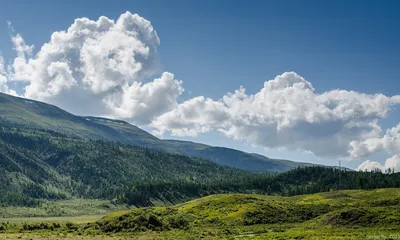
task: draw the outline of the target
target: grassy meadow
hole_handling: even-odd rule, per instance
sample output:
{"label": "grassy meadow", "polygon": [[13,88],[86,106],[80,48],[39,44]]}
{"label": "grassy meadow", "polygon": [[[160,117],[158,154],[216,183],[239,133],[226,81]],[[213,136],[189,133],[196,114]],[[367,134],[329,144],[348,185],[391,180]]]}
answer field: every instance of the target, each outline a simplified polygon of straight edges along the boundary
{"label": "grassy meadow", "polygon": [[[125,207],[113,205],[108,202],[96,200],[74,200],[51,203],[25,212],[30,216],[23,216],[22,209],[13,216],[0,218],[0,239],[159,239],[383,239],[400,239],[400,189],[378,189],[376,190],[360,190],[338,191],[289,197],[256,195],[248,194],[226,194],[209,196],[173,206],[129,209]],[[57,208],[62,210],[54,211],[59,215],[51,216],[52,212],[47,209]],[[2,209],[2,213],[7,213],[10,209]]]}
{"label": "grassy meadow", "polygon": [[7,221],[15,221],[15,219],[38,219],[43,218],[45,219],[57,217],[74,217],[86,215],[89,216],[103,216],[111,212],[118,210],[124,209],[128,209],[130,207],[123,205],[116,205],[111,202],[106,200],[88,199],[68,199],[70,200],[49,201],[45,201],[39,205],[35,207],[14,206],[0,207],[0,223]]}

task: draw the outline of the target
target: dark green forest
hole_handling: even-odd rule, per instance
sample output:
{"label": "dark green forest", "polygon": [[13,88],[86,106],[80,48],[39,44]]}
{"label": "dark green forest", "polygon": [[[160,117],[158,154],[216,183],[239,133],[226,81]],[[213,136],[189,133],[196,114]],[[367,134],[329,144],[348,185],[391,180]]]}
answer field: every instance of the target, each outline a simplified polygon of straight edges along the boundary
{"label": "dark green forest", "polygon": [[162,180],[167,181],[181,181],[190,182],[217,181],[233,176],[246,176],[251,174],[245,171],[222,166],[203,159],[193,158],[182,155],[167,153],[146,148],[140,148],[119,143],[75,138],[51,131],[46,131],[32,127],[17,124],[5,121],[0,121],[0,201],[4,206],[9,204],[31,206],[37,204],[42,199],[63,199],[71,197],[100,198],[112,199],[121,194],[121,190],[129,184],[135,181],[145,182]]}
{"label": "dark green forest", "polygon": [[365,172],[351,171],[340,169],[314,166],[316,167],[301,167],[284,173],[276,174],[272,173],[256,174],[244,176],[238,176],[217,181],[207,182],[169,181],[135,182],[121,194],[118,199],[122,203],[140,206],[151,206],[154,199],[161,200],[166,202],[177,203],[213,194],[228,193],[248,193],[289,196],[348,189],[364,189],[391,188],[400,187],[400,173]]}
{"label": "dark green forest", "polygon": [[207,195],[221,193],[253,193],[286,196],[330,191],[340,189],[369,189],[395,187],[400,187],[400,173],[359,172],[327,167],[300,167],[284,173],[255,173],[219,165],[207,160],[196,158],[113,142],[83,139],[66,135],[50,130],[45,130],[32,126],[1,120],[0,125],[0,205],[9,205],[34,206],[45,200],[55,200],[75,197],[90,198],[115,199],[119,202],[140,206],[152,206],[154,201],[161,201],[167,204],[172,204]]}

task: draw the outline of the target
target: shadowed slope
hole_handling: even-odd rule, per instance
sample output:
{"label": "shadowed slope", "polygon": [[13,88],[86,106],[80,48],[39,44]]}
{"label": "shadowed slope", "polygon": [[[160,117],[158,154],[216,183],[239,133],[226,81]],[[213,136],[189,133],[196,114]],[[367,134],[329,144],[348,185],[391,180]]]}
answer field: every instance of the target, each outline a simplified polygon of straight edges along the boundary
{"label": "shadowed slope", "polygon": [[0,118],[16,123],[61,133],[82,138],[98,140],[107,140],[145,147],[207,159],[219,164],[246,170],[261,172],[269,171],[272,172],[283,172],[301,166],[309,166],[314,164],[296,162],[285,160],[270,159],[266,157],[256,154],[251,154],[233,149],[221,147],[215,147],[186,141],[166,140],[162,140],[137,127],[130,124],[124,121],[95,117],[86,117],[76,116],[65,111],[55,106],[40,102],[16,97],[0,93]]}

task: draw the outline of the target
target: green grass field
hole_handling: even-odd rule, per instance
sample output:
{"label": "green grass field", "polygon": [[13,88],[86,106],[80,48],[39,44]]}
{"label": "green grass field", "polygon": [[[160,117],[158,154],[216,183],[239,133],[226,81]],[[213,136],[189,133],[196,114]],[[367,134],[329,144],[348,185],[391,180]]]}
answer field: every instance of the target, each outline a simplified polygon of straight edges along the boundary
{"label": "green grass field", "polygon": [[[51,217],[31,218],[8,218],[7,222],[0,220],[0,239],[111,239],[225,239],[400,239],[400,189],[379,189],[377,190],[363,191],[359,190],[341,191],[289,197],[237,194],[213,195],[170,207],[157,207],[115,211],[106,216],[98,215]],[[89,203],[93,208],[93,212],[104,204],[100,201]],[[53,204],[69,205],[65,202]],[[71,204],[79,204],[74,200]]]}
{"label": "green grass field", "polygon": [[95,215],[96,216],[101,215],[103,216],[111,212],[123,209],[128,209],[128,207],[124,205],[116,205],[111,202],[106,200],[86,199],[68,199],[70,200],[52,201],[48,201],[43,203],[38,206],[33,208],[29,207],[0,207],[0,223],[6,221],[13,221],[13,219],[26,219],[37,219],[51,217],[73,217],[87,215],[91,216]]}

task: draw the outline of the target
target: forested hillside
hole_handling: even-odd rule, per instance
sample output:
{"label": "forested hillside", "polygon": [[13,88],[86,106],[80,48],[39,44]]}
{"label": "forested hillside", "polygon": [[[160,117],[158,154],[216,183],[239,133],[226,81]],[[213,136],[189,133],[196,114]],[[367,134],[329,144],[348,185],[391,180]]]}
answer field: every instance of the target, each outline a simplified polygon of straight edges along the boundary
{"label": "forested hillside", "polygon": [[[253,193],[273,195],[291,195],[329,191],[336,189],[368,189],[392,187],[400,187],[400,173],[385,174],[378,172],[358,172],[332,168],[311,166],[298,167],[302,164],[283,160],[273,160],[257,154],[250,154],[231,149],[212,147],[196,143],[167,140],[161,140],[125,122],[121,121],[90,117],[77,117],[51,105],[35,102],[0,94],[0,205],[13,205],[34,206],[44,199],[53,200],[77,197],[92,198],[115,199],[119,202],[140,206],[150,206],[157,202],[172,204],[207,195],[221,193]],[[261,171],[247,171],[238,169],[242,164]],[[186,156],[177,153],[186,153],[200,158]],[[279,174],[284,168],[291,171]],[[223,165],[231,165],[238,168],[227,167]]]}
{"label": "forested hillside", "polygon": [[210,182],[237,177],[251,175],[248,172],[218,165],[206,160],[192,158],[182,155],[166,153],[146,148],[140,148],[118,143],[74,138],[49,130],[45,131],[36,128],[0,120],[0,203],[4,204],[25,205],[33,205],[40,199],[60,199],[75,196],[80,196],[90,198],[113,198],[117,196],[121,189],[134,181],[142,182],[163,180],[168,181],[203,182]]}
{"label": "forested hillside", "polygon": [[91,140],[96,140],[111,141],[173,153],[184,154],[189,156],[203,158],[214,162],[218,164],[256,172],[283,172],[301,166],[310,166],[314,164],[272,159],[259,155],[251,154],[228,148],[210,146],[193,142],[169,140],[162,140],[139,128],[124,121],[88,116],[84,117],[73,115],[55,106],[37,101],[15,97],[0,93],[0,117],[5,120],[18,124],[23,127],[27,126],[34,127],[41,130],[61,133],[69,137]]}
{"label": "forested hillside", "polygon": [[223,179],[206,183],[200,182],[172,181],[161,180],[148,182],[135,182],[119,196],[119,202],[140,206],[149,206],[153,205],[152,200],[159,200],[172,203],[178,203],[183,201],[213,194],[224,193],[255,193],[260,194],[289,196],[322,192],[329,192],[333,190],[352,189],[366,189],[393,188],[400,187],[400,173],[365,172],[349,171],[338,169],[322,167],[301,167],[282,174],[258,174],[246,176],[238,176],[234,178]]}

